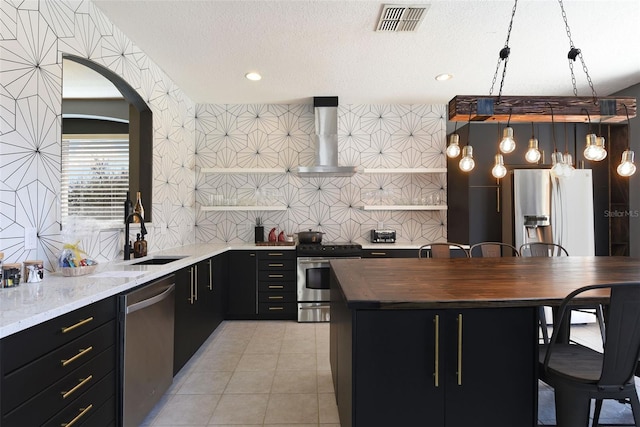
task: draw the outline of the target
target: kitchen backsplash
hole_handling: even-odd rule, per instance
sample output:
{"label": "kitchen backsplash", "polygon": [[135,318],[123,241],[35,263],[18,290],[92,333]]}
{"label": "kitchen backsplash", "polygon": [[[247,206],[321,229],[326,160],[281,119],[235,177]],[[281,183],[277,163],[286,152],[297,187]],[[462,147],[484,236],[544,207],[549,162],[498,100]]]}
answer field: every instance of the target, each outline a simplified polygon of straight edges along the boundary
{"label": "kitchen backsplash", "polygon": [[[153,171],[153,220],[147,237],[150,252],[197,242],[253,241],[253,224],[259,215],[267,227],[278,227],[291,233],[310,228],[327,232],[327,240],[359,240],[381,223],[398,231],[398,241],[446,240],[446,211],[364,211],[362,204],[411,203],[430,197],[444,199],[446,180],[445,174],[358,174],[351,178],[299,178],[284,170],[313,162],[313,113],[310,105],[196,105],[90,1],[41,1],[3,2],[0,33],[0,249],[8,262],[42,258],[50,271],[66,237],[61,232],[59,211],[63,53],[90,59],[116,73],[141,94],[153,112],[154,144]],[[446,111],[445,105],[340,105],[339,112],[340,164],[355,164],[361,168],[444,167]],[[76,224],[82,248],[99,262],[120,258],[124,239],[122,230],[102,230],[94,224]],[[203,211],[200,206],[213,204],[212,195],[222,194],[224,203],[257,201],[287,205],[283,211]],[[282,174],[203,174],[200,168],[282,168]],[[36,248],[26,248],[25,231],[35,228],[37,235]]]}

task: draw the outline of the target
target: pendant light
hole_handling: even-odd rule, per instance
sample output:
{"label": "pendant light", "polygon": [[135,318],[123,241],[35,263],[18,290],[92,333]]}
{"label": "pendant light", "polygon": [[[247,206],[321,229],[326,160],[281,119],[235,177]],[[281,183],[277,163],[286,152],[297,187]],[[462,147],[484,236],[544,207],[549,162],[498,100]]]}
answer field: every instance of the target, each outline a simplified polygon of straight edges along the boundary
{"label": "pendant light", "polygon": [[595,141],[596,151],[596,156],[595,161],[601,161],[605,159],[607,155],[607,152],[605,146],[605,139],[602,135],[601,130],[601,124],[599,124],[599,134],[602,136],[597,136]]}
{"label": "pendant light", "polygon": [[475,168],[475,162],[473,158],[473,149],[470,143],[470,137],[471,119],[472,109],[470,105],[469,112],[468,126],[467,139],[467,144],[463,147],[462,152],[462,157],[459,163],[459,168],[464,172],[469,172]]}
{"label": "pendant light", "polygon": [[510,109],[509,117],[507,122],[507,126],[503,130],[503,137],[499,144],[499,148],[500,152],[507,154],[513,152],[516,146],[516,143],[514,139],[514,130],[510,127],[510,123],[512,111],[512,109]]}
{"label": "pendant light", "polygon": [[446,149],[446,155],[450,158],[457,158],[460,153],[459,138],[459,134],[457,134],[457,121],[455,125],[454,133],[450,135],[449,144]]}
{"label": "pendant light", "polygon": [[534,134],[534,126],[533,122],[531,123],[532,129],[532,135],[530,140],[529,138],[528,149],[525,155],[525,160],[529,163],[539,163],[541,156],[539,149],[539,143]]}
{"label": "pendant light", "polygon": [[551,174],[556,177],[560,177],[564,176],[564,157],[562,153],[557,150],[555,131],[555,124],[554,120],[553,109],[551,105],[547,103],[551,111],[552,125],[552,138],[553,142],[554,150],[551,157],[552,161]]}
{"label": "pendant light", "polygon": [[[499,151],[494,157],[494,165],[491,171],[493,177],[500,179],[506,176],[507,170],[504,164],[504,159],[502,154]],[[500,124],[498,121],[498,137],[500,134]]]}
{"label": "pendant light", "polygon": [[624,105],[626,114],[628,127],[627,130],[627,149],[622,153],[622,157],[621,162],[617,168],[617,173],[621,176],[625,177],[629,177],[633,175],[636,171],[636,167],[634,163],[634,152],[630,148],[630,134],[631,128],[629,116],[627,107],[623,104]]}
{"label": "pendant light", "polygon": [[586,141],[585,148],[583,152],[584,158],[591,161],[595,161],[598,156],[598,150],[596,146],[596,141],[597,137],[595,133],[592,132],[592,125],[590,116],[589,111],[582,107],[581,112],[584,111],[587,115],[589,127],[588,132],[586,136]]}
{"label": "pendant light", "polygon": [[575,167],[573,165],[573,161],[572,156],[569,152],[568,147],[568,141],[567,124],[565,121],[564,125],[565,141],[565,152],[563,156],[564,166],[564,176],[569,177],[573,175],[575,171]]}

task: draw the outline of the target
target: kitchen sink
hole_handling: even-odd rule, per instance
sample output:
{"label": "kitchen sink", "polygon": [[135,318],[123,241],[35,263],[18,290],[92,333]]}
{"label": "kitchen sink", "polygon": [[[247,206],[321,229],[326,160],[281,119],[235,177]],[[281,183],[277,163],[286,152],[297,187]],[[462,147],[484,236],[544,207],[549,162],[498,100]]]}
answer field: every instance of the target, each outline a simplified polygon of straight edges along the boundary
{"label": "kitchen sink", "polygon": [[150,258],[132,263],[129,265],[162,265],[170,263],[184,258],[184,256],[157,256]]}

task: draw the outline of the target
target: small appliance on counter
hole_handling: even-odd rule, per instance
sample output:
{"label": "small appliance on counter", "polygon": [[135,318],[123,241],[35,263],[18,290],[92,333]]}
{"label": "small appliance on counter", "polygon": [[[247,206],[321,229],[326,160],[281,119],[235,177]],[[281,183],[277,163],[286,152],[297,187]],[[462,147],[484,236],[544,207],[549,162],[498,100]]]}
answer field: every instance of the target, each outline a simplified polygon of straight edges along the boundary
{"label": "small appliance on counter", "polygon": [[396,231],[388,229],[374,229],[370,231],[370,239],[371,243],[395,243],[396,239]]}

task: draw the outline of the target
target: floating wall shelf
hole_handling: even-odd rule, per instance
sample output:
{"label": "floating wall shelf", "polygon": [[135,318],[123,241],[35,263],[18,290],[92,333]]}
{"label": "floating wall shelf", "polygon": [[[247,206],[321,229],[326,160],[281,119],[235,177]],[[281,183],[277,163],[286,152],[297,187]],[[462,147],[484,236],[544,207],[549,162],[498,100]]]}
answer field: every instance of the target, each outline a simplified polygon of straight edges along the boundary
{"label": "floating wall shelf", "polygon": [[384,211],[393,210],[416,211],[427,211],[446,210],[449,208],[445,205],[364,205],[359,209],[366,211]]}
{"label": "floating wall shelf", "polygon": [[259,205],[251,206],[201,206],[201,211],[285,211],[288,207],[284,205],[274,206],[257,206]]}
{"label": "floating wall shelf", "polygon": [[282,168],[201,168],[201,173],[235,174],[282,174],[286,173],[286,169]]}
{"label": "floating wall shelf", "polygon": [[365,168],[362,173],[369,174],[417,174],[440,173],[446,173],[448,169],[444,168]]}

